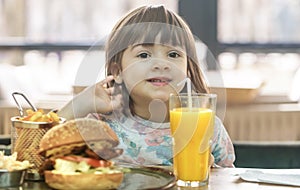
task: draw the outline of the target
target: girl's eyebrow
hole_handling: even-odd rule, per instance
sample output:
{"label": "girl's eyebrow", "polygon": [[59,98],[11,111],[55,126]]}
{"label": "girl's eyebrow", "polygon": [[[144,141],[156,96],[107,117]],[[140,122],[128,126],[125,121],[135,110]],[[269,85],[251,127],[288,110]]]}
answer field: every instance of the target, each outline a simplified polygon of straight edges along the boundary
{"label": "girl's eyebrow", "polygon": [[[142,47],[147,47],[145,48],[150,47],[155,45],[155,43],[151,44],[153,43],[139,43],[131,45],[130,49],[133,50],[136,48],[141,46]],[[180,48],[181,47],[167,46],[170,47],[172,49],[174,49],[176,51],[185,52],[184,49]]]}
{"label": "girl's eyebrow", "polygon": [[132,50],[138,47],[138,46],[147,47],[154,45],[152,44],[145,44],[142,43],[138,44],[133,44],[131,47]]}

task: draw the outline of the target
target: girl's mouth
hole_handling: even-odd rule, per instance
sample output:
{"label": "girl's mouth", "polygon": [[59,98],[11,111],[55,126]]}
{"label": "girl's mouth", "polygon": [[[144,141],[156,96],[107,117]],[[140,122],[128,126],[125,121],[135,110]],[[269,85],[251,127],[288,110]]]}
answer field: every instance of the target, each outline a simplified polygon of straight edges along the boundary
{"label": "girl's mouth", "polygon": [[157,86],[163,86],[168,85],[171,81],[170,79],[166,78],[149,78],[151,79],[147,79],[146,81],[151,83],[152,85]]}

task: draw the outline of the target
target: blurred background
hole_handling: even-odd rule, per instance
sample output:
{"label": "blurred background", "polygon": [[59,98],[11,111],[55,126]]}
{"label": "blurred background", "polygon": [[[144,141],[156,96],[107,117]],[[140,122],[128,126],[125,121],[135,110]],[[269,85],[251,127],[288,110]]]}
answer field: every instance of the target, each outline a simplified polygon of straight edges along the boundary
{"label": "blurred background", "polygon": [[[187,21],[196,37],[200,39],[208,49],[201,51],[201,57],[205,63],[204,67],[212,92],[219,93],[222,110],[220,115],[237,149],[237,165],[241,166],[284,167],[299,167],[300,163],[296,158],[300,152],[299,144],[300,136],[300,107],[299,103],[300,87],[300,0],[147,0],[50,0],[0,0],[0,135],[9,135],[11,126],[10,117],[14,116],[19,114],[11,95],[15,91],[24,93],[37,107],[47,110],[61,107],[69,100],[84,86],[91,84],[92,80],[80,81],[75,78],[82,63],[89,62],[87,58],[96,52],[97,63],[104,62],[103,45],[106,37],[118,19],[131,9],[145,4],[163,4],[179,14]],[[270,162],[270,157],[279,156],[278,152],[283,150],[291,152],[281,153],[282,157]],[[222,77],[222,84],[214,81],[216,74]]]}

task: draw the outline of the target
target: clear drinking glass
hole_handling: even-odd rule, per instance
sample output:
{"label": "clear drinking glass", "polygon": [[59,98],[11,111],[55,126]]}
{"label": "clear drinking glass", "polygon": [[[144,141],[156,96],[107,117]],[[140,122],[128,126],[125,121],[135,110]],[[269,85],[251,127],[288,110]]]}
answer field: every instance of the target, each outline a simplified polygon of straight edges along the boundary
{"label": "clear drinking glass", "polygon": [[210,165],[209,167],[210,151],[210,141],[213,136],[217,94],[193,94],[189,95],[186,93],[181,94],[171,94],[169,99],[170,119],[170,124],[173,141],[173,167],[177,180],[177,185],[187,187],[198,187],[208,185]]}

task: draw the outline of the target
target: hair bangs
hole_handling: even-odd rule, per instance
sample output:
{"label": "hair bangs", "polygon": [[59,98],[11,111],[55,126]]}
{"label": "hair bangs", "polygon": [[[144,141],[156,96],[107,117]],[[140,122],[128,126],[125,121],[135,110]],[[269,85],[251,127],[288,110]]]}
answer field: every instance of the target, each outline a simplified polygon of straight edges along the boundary
{"label": "hair bangs", "polygon": [[161,23],[138,23],[138,24],[133,25],[132,30],[128,30],[128,33],[126,34],[126,38],[122,38],[127,41],[126,42],[124,41],[126,47],[131,46],[133,46],[139,44],[157,44],[169,46],[180,47],[185,50],[188,49],[188,40],[187,35],[183,29],[173,25]]}

